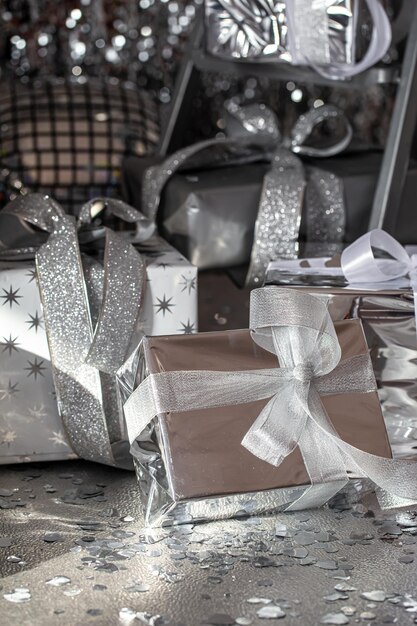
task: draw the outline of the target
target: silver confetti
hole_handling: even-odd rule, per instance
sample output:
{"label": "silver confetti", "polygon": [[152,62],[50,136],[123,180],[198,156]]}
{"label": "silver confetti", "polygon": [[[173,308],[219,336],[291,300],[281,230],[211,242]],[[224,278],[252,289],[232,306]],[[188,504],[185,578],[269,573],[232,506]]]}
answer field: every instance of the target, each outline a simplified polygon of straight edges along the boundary
{"label": "silver confetti", "polygon": [[373,591],[363,592],[361,593],[361,597],[372,602],[383,602],[385,601],[387,596],[386,595],[384,591],[380,590],[375,590]]}
{"label": "silver confetti", "polygon": [[342,608],[341,606],[341,611],[347,616],[353,616],[356,612],[356,608],[351,606],[343,606]]}
{"label": "silver confetti", "polygon": [[376,619],[376,614],[368,611],[365,611],[360,614],[360,618],[365,621],[370,621]]}
{"label": "silver confetti", "polygon": [[326,602],[333,602],[346,599],[347,599],[349,595],[338,592],[334,592],[334,593],[328,595],[323,598]]}
{"label": "silver confetti", "polygon": [[64,585],[71,583],[71,579],[65,576],[56,576],[46,581],[46,584],[52,586],[56,586],[56,587]]}
{"label": "silver confetti", "polygon": [[23,603],[31,601],[31,594],[28,588],[16,588],[12,592],[6,593],[2,596],[8,601],[14,603]]}
{"label": "silver confetti", "polygon": [[270,604],[272,601],[272,599],[256,597],[252,597],[247,599],[247,603],[252,604]]}
{"label": "silver confetti", "polygon": [[257,614],[259,618],[264,619],[277,619],[284,618],[286,614],[279,606],[271,605],[267,605],[257,610]]}

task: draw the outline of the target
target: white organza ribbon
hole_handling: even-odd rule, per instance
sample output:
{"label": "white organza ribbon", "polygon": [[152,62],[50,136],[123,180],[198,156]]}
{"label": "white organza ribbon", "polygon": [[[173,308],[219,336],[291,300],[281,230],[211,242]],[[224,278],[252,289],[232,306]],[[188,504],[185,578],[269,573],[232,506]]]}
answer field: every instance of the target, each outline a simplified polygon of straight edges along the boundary
{"label": "white organza ribbon", "polygon": [[280,368],[238,371],[185,371],[163,372],[149,375],[130,396],[124,407],[130,442],[134,442],[158,414],[170,412],[178,413],[207,408],[238,405],[269,398],[268,402],[242,440],[242,445],[259,458],[277,467],[298,445],[313,488],[308,489],[288,508],[293,510],[319,506],[323,504],[347,483],[349,470],[356,475],[369,478],[379,487],[393,496],[417,501],[416,463],[407,461],[396,461],[367,453],[343,441],[333,427],[321,400],[322,395],[375,392],[376,388],[372,367],[368,354],[358,355],[341,361],[341,351],[334,326],[325,304],[318,298],[294,289],[262,288],[251,292],[251,334],[255,343],[278,357]]}

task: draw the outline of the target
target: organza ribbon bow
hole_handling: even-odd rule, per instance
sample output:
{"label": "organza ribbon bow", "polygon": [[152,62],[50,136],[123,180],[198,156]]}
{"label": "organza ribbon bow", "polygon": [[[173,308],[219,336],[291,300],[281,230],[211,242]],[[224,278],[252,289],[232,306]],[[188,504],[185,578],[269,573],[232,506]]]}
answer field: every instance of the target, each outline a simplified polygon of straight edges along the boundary
{"label": "organza ribbon bow", "polygon": [[[349,145],[352,135],[351,126],[340,110],[333,105],[324,105],[301,115],[292,129],[290,138],[282,136],[276,115],[265,105],[250,105],[241,107],[230,101],[226,106],[227,114],[227,138],[202,141],[180,150],[169,157],[160,165],[150,167],[145,172],[142,191],[142,210],[149,219],[155,221],[163,190],[169,179],[199,153],[214,147],[224,146],[232,148],[239,154],[239,149],[257,146],[262,148],[263,158],[269,153],[272,166],[264,177],[255,227],[250,264],[246,278],[246,286],[261,286],[268,262],[276,258],[295,258],[298,254],[298,240],[304,199],[306,195],[306,220],[308,241],[333,243],[342,242],[345,228],[345,215],[342,183],[334,174],[314,168],[310,170],[308,185],[303,164],[296,154],[314,157],[327,157],[340,153]],[[307,140],[318,125],[329,119],[340,119],[344,126],[343,136],[328,147],[317,148],[307,144]]]}
{"label": "organza ribbon bow", "polygon": [[79,245],[79,230],[91,221],[92,214],[106,207],[114,214],[129,222],[137,223],[136,240],[146,240],[154,231],[153,225],[137,211],[121,201],[97,198],[85,204],[81,209],[78,224],[53,199],[38,193],[25,196],[21,196],[7,205],[2,213],[14,215],[22,221],[36,226],[49,234],[47,241],[38,247],[14,250],[1,250],[0,259],[18,258],[26,252],[35,252],[37,277],[41,299],[59,411],[73,450],[82,458],[112,465],[131,465],[129,458],[124,455],[122,429],[116,383],[114,374],[124,361],[137,332],[146,272],[141,256],[123,236],[109,229],[102,229],[101,236],[105,236],[104,265],[88,257],[82,258]]}
{"label": "organza ribbon bow", "polygon": [[417,501],[416,463],[379,457],[363,451],[345,442],[333,427],[322,401],[322,396],[347,393],[375,393],[376,385],[369,354],[363,354],[341,360],[341,350],[333,323],[323,300],[295,289],[263,288],[251,292],[251,333],[253,341],[266,350],[276,355],[280,366],[272,369],[227,372],[221,371],[186,371],[164,372],[149,375],[132,394],[124,406],[130,442],[134,441],[158,414],[249,403],[257,400],[270,399],[242,440],[242,445],[259,458],[277,467],[298,445],[312,485],[289,508],[294,510],[322,505],[348,482],[348,472],[371,479],[379,488],[399,498]]}

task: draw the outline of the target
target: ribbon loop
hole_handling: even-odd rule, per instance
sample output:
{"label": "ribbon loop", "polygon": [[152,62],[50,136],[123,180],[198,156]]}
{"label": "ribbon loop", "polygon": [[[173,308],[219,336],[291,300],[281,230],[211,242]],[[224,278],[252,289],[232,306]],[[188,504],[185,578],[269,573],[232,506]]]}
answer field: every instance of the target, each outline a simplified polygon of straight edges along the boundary
{"label": "ribbon loop", "polygon": [[[341,257],[341,267],[344,275],[349,283],[361,283],[384,282],[406,276],[415,266],[415,264],[402,245],[393,237],[381,229],[374,229],[360,237],[343,251]],[[390,259],[380,259],[375,257],[373,248],[377,248],[385,252],[393,258]]]}
{"label": "ribbon loop", "polygon": [[154,221],[145,217],[141,212],[121,200],[112,198],[104,198],[98,197],[92,199],[83,205],[80,211],[78,222],[80,226],[91,223],[92,219],[106,209],[115,216],[121,219],[127,223],[136,224],[136,233],[132,242],[138,243],[148,240],[154,234],[156,227]]}
{"label": "ribbon loop", "polygon": [[21,195],[5,206],[2,210],[2,212],[14,215],[35,226],[49,233],[55,232],[57,228],[61,228],[65,221],[68,225],[74,220],[67,216],[61,206],[53,199],[40,193],[35,193],[28,195]]}

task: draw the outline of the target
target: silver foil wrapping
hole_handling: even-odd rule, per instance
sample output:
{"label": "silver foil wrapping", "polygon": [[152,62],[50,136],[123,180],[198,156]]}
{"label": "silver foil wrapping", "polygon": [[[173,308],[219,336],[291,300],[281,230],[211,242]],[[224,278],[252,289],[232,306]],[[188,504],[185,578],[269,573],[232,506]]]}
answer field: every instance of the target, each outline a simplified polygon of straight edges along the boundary
{"label": "silver foil wrapping", "polygon": [[341,284],[344,280],[325,276],[319,277],[307,276],[303,278],[289,272],[274,270],[267,273],[267,283],[308,289],[312,293],[327,299],[331,315],[334,320],[347,319],[361,319],[369,348],[378,387],[378,392],[391,444],[395,456],[412,456],[416,454],[417,440],[417,343],[413,293],[411,289],[405,285],[407,281],[400,282],[398,288],[382,285],[369,286],[359,289]]}
{"label": "silver foil wrapping", "polygon": [[[206,0],[206,41],[208,51],[215,56],[237,59],[248,59],[252,60],[268,58],[285,62],[305,64],[307,58],[319,64],[338,63],[352,64],[355,58],[355,49],[357,34],[357,24],[358,2],[354,0],[336,0],[316,2],[309,0],[298,0],[291,9],[292,21],[288,14],[288,3],[284,0]],[[303,45],[301,51],[298,41],[302,41]]]}

